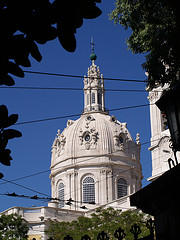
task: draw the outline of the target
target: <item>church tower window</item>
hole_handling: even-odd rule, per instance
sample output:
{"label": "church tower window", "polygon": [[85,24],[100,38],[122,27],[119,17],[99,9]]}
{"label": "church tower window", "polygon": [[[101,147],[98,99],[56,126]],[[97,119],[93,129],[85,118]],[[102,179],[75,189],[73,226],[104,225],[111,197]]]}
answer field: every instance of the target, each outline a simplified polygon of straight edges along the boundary
{"label": "church tower window", "polygon": [[89,105],[89,94],[87,94],[87,105]]}
{"label": "church tower window", "polygon": [[93,178],[91,177],[85,177],[83,180],[82,184],[83,196],[83,203],[95,203],[95,183]]}
{"label": "church tower window", "polygon": [[60,200],[59,205],[60,208],[63,208],[64,206],[64,186],[63,182],[60,182],[59,186],[58,187],[58,195]]}
{"label": "church tower window", "polygon": [[125,179],[121,178],[119,178],[117,182],[117,198],[119,198],[123,197],[127,195],[127,183]]}
{"label": "church tower window", "polygon": [[92,96],[92,103],[95,103],[95,93],[93,91]]}
{"label": "church tower window", "polygon": [[102,105],[100,104],[102,104],[102,100],[101,93],[98,92],[98,104]]}

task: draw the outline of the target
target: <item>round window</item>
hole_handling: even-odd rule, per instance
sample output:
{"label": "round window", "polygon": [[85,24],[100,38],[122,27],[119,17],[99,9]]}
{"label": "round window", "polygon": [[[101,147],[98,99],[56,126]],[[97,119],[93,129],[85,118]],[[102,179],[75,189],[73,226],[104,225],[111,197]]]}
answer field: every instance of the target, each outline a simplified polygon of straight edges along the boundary
{"label": "round window", "polygon": [[86,135],[85,136],[85,141],[89,141],[90,139],[90,135],[88,134]]}
{"label": "round window", "polygon": [[91,116],[88,116],[87,119],[89,122],[91,120]]}
{"label": "round window", "polygon": [[113,116],[112,118],[112,122],[115,122],[116,120]]}

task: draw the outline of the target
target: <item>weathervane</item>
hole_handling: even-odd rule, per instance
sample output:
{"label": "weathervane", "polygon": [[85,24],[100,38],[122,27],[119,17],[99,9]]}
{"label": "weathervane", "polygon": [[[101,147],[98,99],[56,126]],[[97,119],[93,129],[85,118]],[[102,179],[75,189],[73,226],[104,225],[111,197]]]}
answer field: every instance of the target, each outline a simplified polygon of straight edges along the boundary
{"label": "weathervane", "polygon": [[93,37],[91,37],[91,43],[90,43],[92,47],[92,53],[94,53],[94,46],[95,44],[93,42]]}
{"label": "weathervane", "polygon": [[90,43],[92,48],[92,52],[90,56],[91,61],[95,61],[97,58],[96,54],[94,52],[94,46],[95,44],[93,42],[93,37],[91,37],[91,43]]}

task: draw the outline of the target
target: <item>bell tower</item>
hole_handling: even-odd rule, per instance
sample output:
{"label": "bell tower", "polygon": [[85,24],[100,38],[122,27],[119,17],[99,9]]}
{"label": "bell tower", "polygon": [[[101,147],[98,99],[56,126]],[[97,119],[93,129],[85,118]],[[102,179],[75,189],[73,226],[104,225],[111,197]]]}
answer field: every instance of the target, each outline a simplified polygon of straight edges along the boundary
{"label": "bell tower", "polygon": [[90,56],[90,60],[92,61],[92,65],[88,68],[88,71],[87,76],[84,76],[84,109],[83,113],[85,114],[91,112],[104,112],[104,114],[107,110],[105,108],[105,101],[104,97],[105,93],[104,84],[103,74],[100,74],[100,70],[98,66],[96,64],[95,66],[95,61],[97,58],[96,54],[94,52],[94,46],[93,39],[91,39],[92,51],[91,55]]}

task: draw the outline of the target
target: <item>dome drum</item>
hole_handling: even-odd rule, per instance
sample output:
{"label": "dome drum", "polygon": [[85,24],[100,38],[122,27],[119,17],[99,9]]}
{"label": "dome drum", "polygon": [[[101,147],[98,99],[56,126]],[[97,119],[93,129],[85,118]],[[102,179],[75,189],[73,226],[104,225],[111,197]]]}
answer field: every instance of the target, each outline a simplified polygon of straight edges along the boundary
{"label": "dome drum", "polygon": [[[100,205],[105,204],[116,199],[120,197],[124,193],[118,193],[118,189],[119,179],[123,179],[127,182],[127,187],[126,194],[130,194],[140,189],[140,183],[141,174],[127,167],[125,169],[123,168],[106,167],[106,166],[98,168],[100,167],[87,167],[76,169],[70,169],[61,173],[56,175],[53,179],[54,185],[52,185],[52,193],[54,198],[59,198],[59,185],[64,186],[64,199],[63,200],[71,198],[82,204],[86,204],[91,202],[90,206],[92,207]],[[87,196],[88,195],[88,188],[89,186],[94,195]],[[94,199],[94,205],[91,201],[87,202],[87,199]],[[69,206],[69,208],[73,208],[76,206]],[[87,186],[85,190],[85,182]],[[86,190],[87,195],[84,194]],[[62,207],[68,207],[67,205]],[[74,189],[74,191],[71,190]]]}

